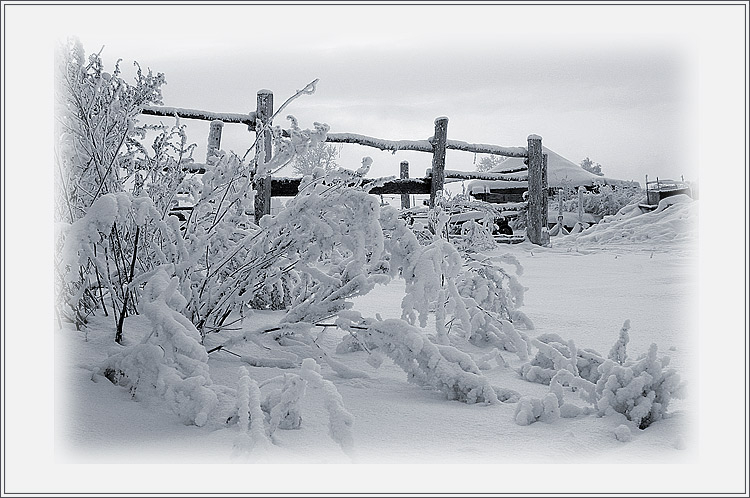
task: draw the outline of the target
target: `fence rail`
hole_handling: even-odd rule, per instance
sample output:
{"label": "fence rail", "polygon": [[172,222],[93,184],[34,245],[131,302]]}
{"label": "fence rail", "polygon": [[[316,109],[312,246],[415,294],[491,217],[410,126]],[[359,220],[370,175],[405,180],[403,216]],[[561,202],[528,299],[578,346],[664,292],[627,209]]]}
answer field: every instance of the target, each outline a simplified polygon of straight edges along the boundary
{"label": "fence rail", "polygon": [[[407,161],[401,163],[400,178],[388,181],[371,189],[372,194],[402,194],[402,206],[409,207],[408,194],[430,194],[430,207],[434,206],[438,193],[443,190],[446,179],[476,179],[527,182],[529,195],[527,237],[532,243],[540,245],[544,244],[542,227],[546,227],[546,155],[542,151],[542,138],[536,135],[529,135],[526,147],[506,147],[495,145],[464,142],[447,138],[448,117],[437,117],[435,121],[435,132],[432,137],[422,140],[388,140],[350,133],[327,133],[326,143],[351,143],[383,150],[398,151],[417,151],[433,154],[432,167],[425,178],[409,178]],[[269,124],[273,114],[273,93],[268,90],[260,90],[257,95],[257,111],[246,114],[213,112],[184,108],[160,106],[143,107],[142,114],[158,116],[173,116],[189,119],[207,120],[212,122],[208,140],[207,157],[220,148],[221,130],[224,123],[238,123],[247,125],[248,130],[258,133],[256,160],[258,164],[268,163],[271,158],[271,131],[266,125],[259,131],[257,123]],[[445,169],[445,157],[447,149],[476,153],[526,158],[527,167],[508,170],[502,173],[465,172]],[[273,178],[268,174],[255,180],[256,197],[255,216],[257,223],[263,215],[270,214],[271,196],[293,196],[297,194],[301,178]],[[187,167],[200,172],[203,165],[195,163]],[[511,175],[528,169],[528,178]],[[382,179],[368,180],[373,183]]]}

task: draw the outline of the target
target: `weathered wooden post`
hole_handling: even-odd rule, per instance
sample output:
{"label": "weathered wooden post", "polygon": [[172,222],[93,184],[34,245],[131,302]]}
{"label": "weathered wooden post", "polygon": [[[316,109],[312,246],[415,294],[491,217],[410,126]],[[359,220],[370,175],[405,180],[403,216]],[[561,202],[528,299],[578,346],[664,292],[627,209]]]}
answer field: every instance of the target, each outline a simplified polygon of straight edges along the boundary
{"label": "weathered wooden post", "polygon": [[270,119],[273,114],[273,93],[269,90],[258,90],[257,95],[256,132],[258,135],[256,150],[256,167],[260,169],[263,174],[255,179],[255,188],[256,192],[255,203],[255,223],[259,223],[261,218],[266,214],[270,214],[271,196],[271,179],[270,172],[262,171],[262,165],[270,161],[272,153],[272,149],[270,125]]}
{"label": "weathered wooden post", "polygon": [[585,189],[583,186],[579,186],[578,191],[578,211],[577,211],[579,223],[583,223],[583,215],[584,211],[583,206],[584,193]]}
{"label": "weathered wooden post", "polygon": [[542,197],[543,201],[542,212],[542,230],[543,234],[541,243],[542,245],[546,244],[544,233],[544,229],[548,227],[548,205],[549,197],[548,174],[548,155],[543,153],[542,180]]}
{"label": "weathered wooden post", "polygon": [[216,154],[220,149],[222,131],[224,123],[220,120],[213,120],[210,124],[210,128],[208,138],[207,146],[206,163],[209,163],[209,158]]}
{"label": "weathered wooden post", "polygon": [[542,238],[542,229],[546,224],[547,213],[543,210],[546,202],[546,190],[543,185],[544,167],[544,159],[542,151],[542,139],[539,135],[528,135],[528,172],[527,237],[531,243],[538,245],[543,245]]}
{"label": "weathered wooden post", "polygon": [[432,144],[433,148],[432,173],[430,197],[429,205],[432,209],[435,205],[437,194],[443,190],[445,175],[445,165],[448,118],[443,116],[435,119],[435,131]]}
{"label": "weathered wooden post", "polygon": [[[400,164],[400,179],[409,179],[409,161],[402,161]],[[410,198],[408,193],[401,193],[401,209],[410,209]]]}

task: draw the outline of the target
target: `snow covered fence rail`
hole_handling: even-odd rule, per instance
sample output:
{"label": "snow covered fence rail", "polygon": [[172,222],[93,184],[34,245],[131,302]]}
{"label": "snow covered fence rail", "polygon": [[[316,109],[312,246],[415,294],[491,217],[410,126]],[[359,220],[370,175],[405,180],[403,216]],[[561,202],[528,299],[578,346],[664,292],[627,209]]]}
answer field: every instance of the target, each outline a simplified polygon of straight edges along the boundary
{"label": "snow covered fence rail", "polygon": [[224,113],[174,107],[160,106],[143,106],[141,113],[147,115],[171,117],[177,116],[181,118],[213,121],[217,120],[226,123],[237,123],[246,124],[250,131],[255,131],[256,116],[256,112],[251,112],[247,114],[233,113]]}
{"label": "snow covered fence rail", "polygon": [[506,173],[467,172],[466,171],[450,170],[445,170],[444,174],[446,178],[462,180],[471,180],[475,179],[486,180],[493,180],[516,181],[523,182],[527,181],[527,177],[510,175]]}
{"label": "snow covered fence rail", "polygon": [[[396,179],[386,182],[382,185],[374,187],[369,192],[377,195],[386,194],[430,194],[431,178],[407,178],[405,179]],[[297,195],[299,186],[301,182],[301,178],[272,178],[271,183],[271,196],[276,197],[293,197]],[[378,181],[378,179],[368,179],[363,183],[366,184]]]}
{"label": "snow covered fence rail", "polygon": [[[447,139],[448,117],[441,116],[435,119],[435,134],[426,140],[387,140],[350,133],[327,133],[324,141],[335,143],[352,143],[390,151],[409,150],[433,153],[431,174],[422,179],[409,179],[402,165],[401,178],[372,189],[372,194],[396,193],[404,195],[427,193],[425,185],[429,184],[430,207],[434,207],[436,198],[443,189],[446,177],[469,179],[480,178],[481,173],[459,172],[445,169],[446,149],[478,153],[500,155],[510,157],[525,157],[528,168],[528,218],[527,237],[534,244],[543,245],[542,228],[546,226],[546,156],[542,151],[542,138],[536,135],[528,135],[528,147],[505,147],[487,144],[477,144]],[[214,150],[219,150],[223,122],[247,124],[249,131],[255,131],[257,136],[256,159],[260,165],[271,161],[271,125],[273,117],[292,99],[287,100],[275,114],[273,108],[273,93],[269,90],[259,90],[257,96],[257,110],[248,114],[220,113],[173,107],[144,107],[141,113],[212,121],[208,141],[207,163]],[[291,178],[274,183],[269,172],[254,180],[256,193],[255,212],[256,224],[265,215],[270,214],[270,200],[273,195],[295,195],[291,190],[296,184]],[[202,165],[192,164],[191,170],[200,171]],[[296,96],[307,91],[308,86],[305,90],[298,92]],[[507,175],[499,179],[508,180]]]}

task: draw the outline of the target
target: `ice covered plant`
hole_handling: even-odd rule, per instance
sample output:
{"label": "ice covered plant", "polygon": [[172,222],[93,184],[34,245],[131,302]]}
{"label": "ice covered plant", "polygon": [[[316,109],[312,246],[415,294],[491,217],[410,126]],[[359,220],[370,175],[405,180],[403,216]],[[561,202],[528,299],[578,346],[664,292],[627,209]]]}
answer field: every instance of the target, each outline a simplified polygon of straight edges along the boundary
{"label": "ice covered plant", "polygon": [[201,426],[205,425],[218,403],[217,395],[212,389],[206,350],[200,343],[200,336],[194,325],[180,312],[186,307],[186,300],[177,290],[178,278],[169,278],[165,271],[153,275],[144,288],[140,310],[151,321],[151,330],[139,343],[125,347],[109,357],[98,371],[115,384],[127,387],[133,397],[156,396],[163,398],[176,415],[185,423]]}
{"label": "ice covered plant", "polygon": [[[284,322],[315,321],[332,315],[349,306],[348,299],[367,292],[377,283],[389,280],[384,274],[383,232],[379,219],[379,203],[362,186],[362,178],[353,173],[342,170],[327,173],[321,169],[301,183],[299,194],[288,202],[283,210],[273,217],[263,217],[260,227],[242,219],[242,207],[247,200],[239,187],[249,179],[242,177],[234,194],[230,194],[227,199],[239,199],[236,206],[217,209],[222,200],[208,204],[209,224],[203,232],[195,231],[195,244],[204,244],[192,253],[200,255],[196,267],[192,268],[192,299],[190,309],[194,320],[205,333],[222,326],[232,312],[241,312],[245,306],[260,307],[275,300],[288,310]],[[216,232],[211,238],[205,234]],[[273,298],[264,302],[264,296]]]}
{"label": "ice covered plant", "polygon": [[269,414],[270,422],[269,433],[273,434],[277,428],[286,429],[298,429],[302,423],[301,406],[301,400],[306,391],[307,382],[298,376],[293,374],[285,374],[281,376],[262,383],[261,387],[269,384],[275,381],[280,381],[282,385],[268,392],[264,398],[261,407],[265,413]]}
{"label": "ice covered plant", "polygon": [[517,424],[524,426],[539,421],[550,423],[560,418],[560,410],[556,396],[551,393],[549,393],[541,399],[526,396],[521,398],[518,403],[514,415],[514,419]]}
{"label": "ice covered plant", "polygon": [[[451,332],[455,337],[467,337],[477,345],[497,347],[517,353],[522,359],[526,359],[528,345],[515,326],[533,328],[533,324],[517,308],[523,304],[523,294],[525,289],[507,267],[513,267],[517,274],[522,273],[522,267],[512,255],[505,254],[495,261],[490,261],[481,256],[469,253],[461,253],[444,238],[437,236],[427,245],[420,244],[415,235],[391,208],[382,208],[381,222],[385,235],[384,246],[388,255],[388,275],[402,277],[406,283],[406,294],[402,301],[402,319],[425,328],[429,314],[434,311],[436,323],[436,342],[449,345]],[[438,212],[435,216],[437,225],[445,223],[445,217]],[[436,233],[441,233],[439,226]]]}
{"label": "ice covered plant", "polygon": [[[188,145],[182,127],[155,127],[159,133],[153,143],[151,155],[141,143],[147,129],[138,125],[136,118],[145,104],[161,103],[161,86],[165,83],[163,74],[143,71],[137,63],[135,80],[129,83],[121,77],[119,61],[111,72],[106,71],[99,53],[85,56],[81,43],[70,40],[58,50],[56,79],[55,216],[57,229],[55,272],[58,317],[74,322],[78,328],[85,324],[87,315],[99,310],[114,317],[118,325],[118,340],[122,333],[120,321],[126,314],[135,312],[139,291],[129,285],[136,274],[152,269],[159,251],[171,237],[155,224],[147,227],[142,215],[119,208],[119,216],[106,227],[102,224],[92,225],[91,220],[103,221],[110,217],[109,201],[99,202],[104,196],[115,195],[119,205],[138,202],[141,197],[148,197],[155,208],[148,217],[166,222],[167,212],[178,188],[185,176],[182,162],[189,161],[192,146]],[[70,254],[60,254],[75,245],[88,247],[84,260],[70,268]],[[146,203],[140,202],[140,208],[145,209]]]}
{"label": "ice covered plant", "polygon": [[[583,204],[583,212],[601,216],[616,214],[619,210],[626,206],[643,200],[644,196],[644,191],[638,186],[625,185],[621,186],[599,184],[591,191],[587,190],[582,194]],[[568,185],[564,187],[566,192],[565,195],[566,200],[563,201],[563,210],[570,212],[577,212],[579,207],[579,197],[574,186]],[[552,209],[556,209],[555,205]]]}
{"label": "ice covered plant", "polygon": [[581,413],[580,409],[564,401],[564,388],[568,386],[577,389],[581,398],[592,405],[600,416],[619,412],[643,429],[666,416],[668,407],[672,399],[685,397],[685,387],[675,369],[667,369],[669,357],[657,358],[657,345],[652,344],[647,354],[635,361],[626,360],[625,348],[630,322],[626,320],[608,358],[604,359],[595,351],[578,349],[572,341],[565,342],[556,334],[546,334],[531,341],[538,349],[537,355],[522,366],[518,373],[527,380],[551,385],[549,390],[556,396],[562,413],[564,417],[573,417]]}
{"label": "ice covered plant", "polygon": [[55,180],[57,189],[56,204],[56,219],[71,223],[82,217],[100,195],[123,190],[130,170],[125,165],[130,159],[122,153],[124,146],[137,134],[135,119],[144,105],[161,102],[161,87],[165,82],[163,73],[143,72],[136,62],[137,73],[134,82],[128,83],[121,76],[119,61],[111,72],[106,71],[99,53],[86,55],[79,41],[71,39],[58,49],[56,83],[56,117],[57,135]]}
{"label": "ice covered plant", "polygon": [[538,349],[535,356],[520,366],[519,373],[526,381],[549,384],[552,378],[561,370],[566,370],[577,376],[596,383],[600,376],[598,368],[604,361],[601,355],[594,350],[578,348],[573,341],[566,341],[556,334],[547,333],[530,340],[530,344]]}
{"label": "ice covered plant", "polygon": [[628,332],[630,328],[630,321],[626,319],[621,329],[618,339],[611,349],[608,358],[621,365],[624,364],[627,359],[627,345],[629,341],[629,336]]}
{"label": "ice covered plant", "polygon": [[248,447],[250,450],[257,447],[264,448],[270,447],[271,443],[266,432],[264,421],[265,417],[261,407],[261,393],[257,382],[249,376],[247,368],[243,366],[239,368],[239,378],[237,390],[237,397],[238,424],[242,435],[238,445]]}
{"label": "ice covered plant", "polygon": [[478,223],[473,220],[469,220],[461,225],[460,233],[460,237],[454,238],[453,243],[460,251],[472,252],[477,251],[488,250],[494,248],[496,243],[492,235],[491,229],[484,225]]}
{"label": "ice covered plant", "polygon": [[[470,317],[470,327],[464,330],[470,341],[479,346],[490,346],[514,352],[524,361],[528,358],[529,347],[527,338],[515,327],[533,328],[533,324],[518,308],[523,305],[523,298],[526,288],[520,284],[516,276],[522,274],[523,269],[517,259],[511,254],[502,255],[497,260],[491,261],[480,255],[466,254],[462,271],[457,277],[456,286]],[[515,274],[508,269],[513,266]],[[463,322],[457,326],[463,328]]]}
{"label": "ice covered plant", "polygon": [[354,417],[344,406],[343,399],[333,383],[323,378],[320,373],[322,368],[311,358],[303,360],[300,376],[307,381],[310,386],[321,390],[325,407],[328,413],[329,423],[329,434],[333,440],[339,444],[344,452],[351,456],[353,451],[353,446],[354,442],[352,429],[355,421]]}
{"label": "ice covered plant", "polygon": [[666,369],[669,363],[669,357],[657,358],[657,345],[652,344],[646,356],[631,364],[621,365],[610,359],[604,362],[599,368],[601,376],[596,384],[597,408],[600,415],[606,415],[613,412],[622,413],[642,429],[665,417],[669,404],[673,398],[682,399],[685,394],[685,386],[674,369]]}
{"label": "ice covered plant", "polygon": [[57,274],[62,284],[64,302],[61,311],[69,310],[79,315],[85,291],[107,312],[107,300],[111,303],[111,310],[117,326],[116,342],[122,342],[123,320],[127,314],[134,313],[140,292],[139,286],[135,284],[138,279],[144,279],[144,269],[152,268],[160,262],[167,263],[183,256],[179,242],[181,241],[180,229],[176,219],[163,216],[149,197],[134,197],[128,192],[107,193],[98,198],[84,216],[71,224],[59,224],[60,248],[57,257]]}
{"label": "ice covered plant", "polygon": [[[250,378],[245,367],[240,368],[240,386],[238,390],[238,407],[240,430],[249,434],[253,442],[261,441],[265,446],[268,441],[266,435],[272,436],[277,429],[299,429],[303,424],[302,401],[308,390],[308,386],[320,390],[329,421],[329,436],[341,446],[345,453],[351,455],[353,448],[353,436],[352,429],[354,422],[354,416],[346,410],[341,396],[333,383],[323,378],[320,373],[321,369],[314,359],[306,358],[302,362],[299,374],[288,373],[267,379],[259,384]],[[260,390],[265,390],[266,394],[262,395]],[[249,396],[244,393],[249,390]]]}
{"label": "ice covered plant", "polygon": [[407,373],[407,380],[425,386],[431,387],[444,393],[448,399],[470,403],[498,403],[497,393],[469,355],[451,346],[434,344],[416,327],[401,319],[372,320],[363,318],[356,312],[339,313],[336,324],[344,330],[355,332],[362,340],[377,346],[378,350],[390,358]]}

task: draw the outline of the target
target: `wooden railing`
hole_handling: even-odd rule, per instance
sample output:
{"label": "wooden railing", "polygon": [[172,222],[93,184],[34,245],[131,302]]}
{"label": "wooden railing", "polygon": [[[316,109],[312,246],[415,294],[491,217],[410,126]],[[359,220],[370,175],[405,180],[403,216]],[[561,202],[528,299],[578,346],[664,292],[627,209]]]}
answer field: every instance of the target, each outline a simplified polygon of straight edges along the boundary
{"label": "wooden railing", "polygon": [[[405,150],[432,153],[432,166],[424,178],[409,178],[408,162],[403,161],[400,166],[400,178],[388,181],[369,190],[374,194],[402,194],[402,207],[409,207],[409,194],[429,194],[431,208],[435,203],[438,193],[443,190],[446,178],[463,180],[474,179],[517,181],[528,181],[527,222],[527,237],[533,244],[543,245],[542,234],[547,222],[547,206],[546,155],[542,151],[542,138],[536,135],[530,135],[527,140],[527,147],[505,147],[496,145],[471,143],[447,139],[448,117],[435,118],[435,131],[432,137],[422,140],[388,140],[350,133],[327,133],[326,142],[337,143],[350,143],[394,152]],[[273,93],[267,89],[257,92],[257,111],[246,114],[212,112],[185,108],[148,106],[143,108],[142,114],[158,116],[175,116],[186,119],[195,119],[211,121],[208,142],[207,158],[220,148],[222,130],[224,123],[244,124],[258,135],[258,144],[263,145],[256,148],[256,160],[270,162],[272,149],[270,127],[264,126],[259,127],[257,123],[268,124],[273,114]],[[526,168],[517,168],[500,173],[465,172],[445,169],[445,156],[448,149],[476,153],[525,158]],[[296,196],[301,178],[273,178],[268,175],[255,180],[256,197],[255,212],[256,223],[264,215],[270,214],[271,196]],[[200,172],[205,170],[205,165],[195,163],[190,166],[192,171]],[[527,178],[514,175],[528,168]]]}

